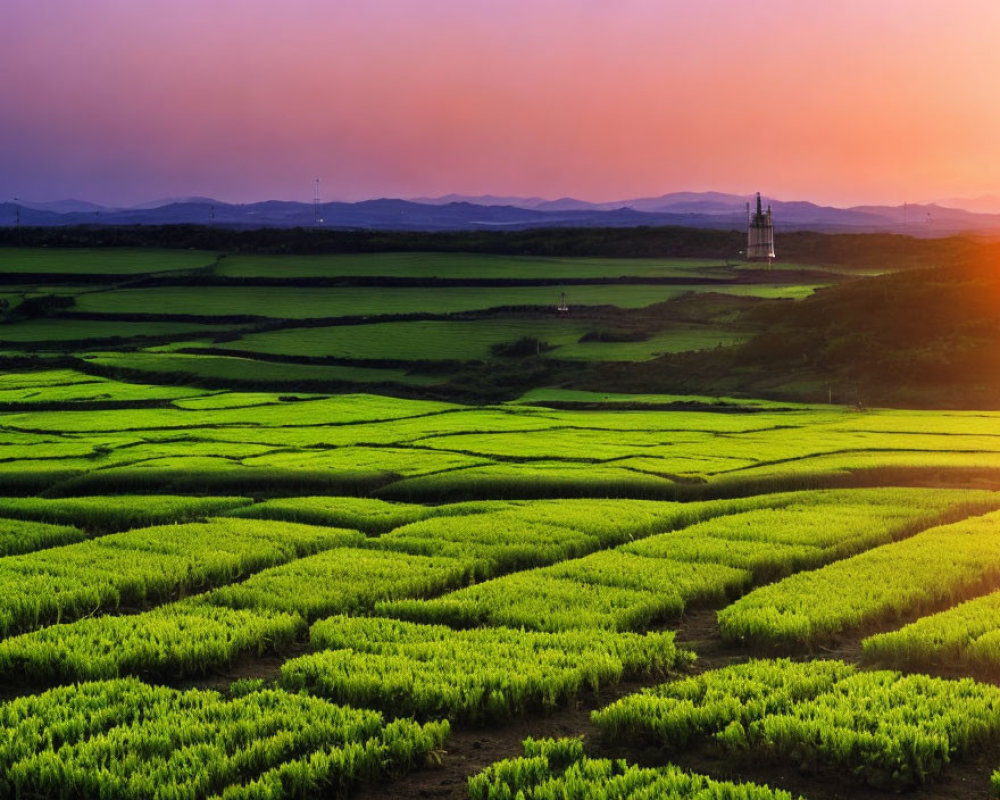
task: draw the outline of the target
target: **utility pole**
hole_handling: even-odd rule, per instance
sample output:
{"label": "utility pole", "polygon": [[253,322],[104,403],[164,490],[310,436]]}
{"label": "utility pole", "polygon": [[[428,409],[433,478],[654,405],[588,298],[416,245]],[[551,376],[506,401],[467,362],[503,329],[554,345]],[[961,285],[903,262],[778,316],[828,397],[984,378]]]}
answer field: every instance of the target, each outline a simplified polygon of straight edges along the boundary
{"label": "utility pole", "polygon": [[313,208],[314,212],[314,225],[318,225],[324,222],[324,221],[321,215],[320,196],[320,180],[318,177],[315,179],[314,190]]}

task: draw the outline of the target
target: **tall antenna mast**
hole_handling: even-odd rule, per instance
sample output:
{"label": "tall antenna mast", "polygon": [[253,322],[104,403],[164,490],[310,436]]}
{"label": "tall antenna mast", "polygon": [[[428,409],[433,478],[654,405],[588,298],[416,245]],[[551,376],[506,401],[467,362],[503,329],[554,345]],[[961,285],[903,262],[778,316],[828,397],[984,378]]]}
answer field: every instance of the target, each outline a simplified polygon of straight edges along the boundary
{"label": "tall antenna mast", "polygon": [[314,224],[319,224],[323,222],[323,219],[320,215],[320,180],[318,177],[315,179],[314,190],[313,208],[314,212]]}
{"label": "tall antenna mast", "polygon": [[765,262],[770,266],[775,258],[774,245],[774,228],[771,207],[768,203],[766,213],[763,209],[761,196],[759,191],[756,196],[756,211],[752,217],[749,216],[749,203],[747,204],[748,212],[748,226],[746,260],[752,262]]}

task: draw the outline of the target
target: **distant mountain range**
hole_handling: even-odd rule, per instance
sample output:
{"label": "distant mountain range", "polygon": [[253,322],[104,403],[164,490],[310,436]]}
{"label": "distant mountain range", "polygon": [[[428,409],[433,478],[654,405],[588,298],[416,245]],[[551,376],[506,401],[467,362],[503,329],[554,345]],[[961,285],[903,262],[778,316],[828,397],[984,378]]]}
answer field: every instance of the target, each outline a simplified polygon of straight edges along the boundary
{"label": "distant mountain range", "polygon": [[1000,212],[1000,196],[994,195],[982,195],[974,198],[950,198],[939,201],[939,204],[951,208],[956,208],[979,213],[995,214]]}
{"label": "distant mountain range", "polygon": [[[110,208],[75,199],[45,202],[0,202],[0,226],[13,226],[19,209],[22,226],[202,224],[238,228],[318,226],[326,228],[437,231],[460,230],[513,230],[542,227],[578,227],[665,225],[740,230],[746,225],[746,204],[752,197],[714,192],[678,192],[655,197],[636,198],[607,203],[592,203],[571,198],[548,200],[536,198],[449,195],[433,198],[367,200],[353,203],[335,202],[319,204],[318,211],[311,202],[268,201],[246,204],[231,204],[204,197],[169,198],[126,208]],[[772,207],[776,229],[856,232],[894,232],[922,236],[937,236],[961,232],[1000,233],[1000,198],[984,197],[964,201],[976,210],[933,204],[839,208],[802,201],[767,200]]]}

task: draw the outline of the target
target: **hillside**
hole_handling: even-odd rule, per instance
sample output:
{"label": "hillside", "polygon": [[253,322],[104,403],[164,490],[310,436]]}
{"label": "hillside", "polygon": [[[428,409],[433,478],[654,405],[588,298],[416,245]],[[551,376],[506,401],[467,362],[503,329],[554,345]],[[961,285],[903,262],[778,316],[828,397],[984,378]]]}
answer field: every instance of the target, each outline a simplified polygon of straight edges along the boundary
{"label": "hillside", "polygon": [[696,389],[700,391],[759,392],[791,399],[828,399],[848,403],[967,408],[1000,406],[1000,258],[993,257],[989,248],[983,245],[976,256],[948,266],[903,271],[831,285],[795,302],[776,300],[755,305],[741,314],[740,323],[758,332],[747,342],[724,351],[710,351],[663,359],[640,370],[615,371],[614,376],[596,377],[593,386],[606,389],[612,380],[632,391]]}

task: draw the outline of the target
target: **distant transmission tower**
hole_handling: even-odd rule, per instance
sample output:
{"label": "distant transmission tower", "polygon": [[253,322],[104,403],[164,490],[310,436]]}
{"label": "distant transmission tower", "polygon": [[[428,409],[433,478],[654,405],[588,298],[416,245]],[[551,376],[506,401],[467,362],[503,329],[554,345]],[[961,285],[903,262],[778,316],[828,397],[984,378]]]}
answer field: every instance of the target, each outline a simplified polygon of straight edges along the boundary
{"label": "distant transmission tower", "polygon": [[315,180],[313,205],[314,213],[314,224],[321,224],[325,220],[321,217],[320,200],[320,180],[317,176]]}

